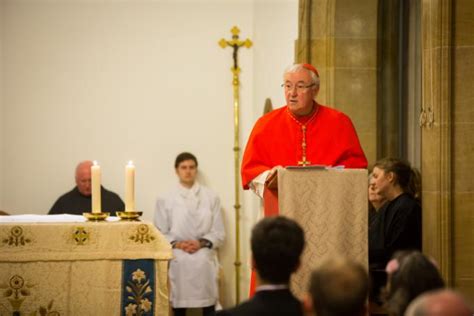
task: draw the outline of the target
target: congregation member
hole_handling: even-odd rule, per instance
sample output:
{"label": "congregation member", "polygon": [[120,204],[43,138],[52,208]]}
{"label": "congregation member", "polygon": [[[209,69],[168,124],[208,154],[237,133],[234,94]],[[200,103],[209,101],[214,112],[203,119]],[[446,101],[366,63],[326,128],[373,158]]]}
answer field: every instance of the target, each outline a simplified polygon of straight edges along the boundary
{"label": "congregation member", "polygon": [[[75,172],[75,178],[76,186],[70,191],[59,197],[50,210],[48,214],[65,214],[63,213],[78,215],[82,215],[83,212],[90,212],[92,208],[91,191],[91,169],[93,162],[89,160],[78,163]],[[101,186],[101,210],[104,212],[110,212],[113,217],[117,211],[124,211],[125,206],[118,194],[108,190]]]}
{"label": "congregation member", "polygon": [[377,191],[375,178],[374,178],[372,174],[369,176],[368,197],[370,204],[374,211],[377,211],[388,201],[386,196],[382,195],[379,191]]}
{"label": "congregation member", "polygon": [[388,263],[386,267],[388,278],[386,286],[382,294],[385,309],[387,310],[389,316],[403,316],[410,302],[423,293],[433,290],[444,288],[445,284],[441,275],[435,262],[418,251],[401,251],[396,253],[392,259]]}
{"label": "congregation member", "polygon": [[408,307],[405,316],[470,316],[474,315],[474,309],[468,304],[463,296],[456,292],[449,289],[443,289],[439,290],[431,291],[417,297]]}
{"label": "congregation member", "polygon": [[381,208],[387,201],[386,197],[383,196],[375,190],[375,180],[372,176],[372,174],[369,175],[368,197],[369,206],[368,209],[369,210],[368,214],[368,218],[369,226],[375,218],[377,213]]}
{"label": "congregation member", "polygon": [[368,274],[365,268],[361,264],[346,258],[338,257],[334,257],[326,260],[313,271],[310,278],[309,290],[304,300],[305,311],[307,315],[322,316],[366,316],[368,310],[367,301],[369,289],[369,285]]}
{"label": "congregation member", "polygon": [[388,261],[397,250],[421,250],[422,244],[422,217],[420,201],[416,198],[420,189],[419,178],[408,162],[395,158],[384,158],[375,163],[372,174],[371,179],[374,192],[387,201],[370,219],[369,230],[369,266],[373,283],[371,299],[379,304],[379,289],[386,283],[386,276],[384,269]]}
{"label": "congregation member", "polygon": [[342,112],[320,104],[315,101],[319,91],[320,81],[318,72],[315,67],[309,64],[295,64],[286,69],[283,77],[284,81],[282,86],[284,90],[286,105],[270,112],[259,119],[254,126],[247,143],[243,157],[241,172],[243,189],[251,189],[262,198],[265,183],[272,183],[271,188],[276,186],[276,173],[279,166],[284,167],[311,164],[315,164],[331,166],[344,166],[348,168],[367,168],[367,160],[362,149],[355,129],[349,117]]}
{"label": "congregation member", "polygon": [[216,249],[223,244],[225,236],[224,226],[221,215],[221,208],[218,196],[210,189],[198,183],[197,179],[198,167],[197,157],[190,153],[185,152],[177,155],[174,166],[179,182],[168,194],[157,199],[154,222],[156,226],[172,245],[174,258],[170,263],[169,273],[170,287],[170,298],[174,316],[185,316],[187,308],[202,308],[204,316],[215,315],[215,306],[218,301],[218,272],[219,266],[216,253]]}
{"label": "congregation member", "polygon": [[250,299],[231,309],[218,312],[218,316],[288,316],[286,315],[298,316],[303,315],[302,304],[294,297],[289,288],[290,277],[298,268],[300,264],[300,259],[305,243],[304,233],[299,224],[288,218],[280,216],[267,217],[258,222],[252,230],[251,237],[252,267],[256,272],[257,286],[255,295]]}

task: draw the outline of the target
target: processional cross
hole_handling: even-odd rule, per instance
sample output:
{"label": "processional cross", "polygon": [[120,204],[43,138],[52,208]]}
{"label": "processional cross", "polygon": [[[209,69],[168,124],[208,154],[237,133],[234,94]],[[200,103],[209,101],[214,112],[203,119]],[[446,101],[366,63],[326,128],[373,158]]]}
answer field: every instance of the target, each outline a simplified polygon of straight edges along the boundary
{"label": "processional cross", "polygon": [[241,264],[240,259],[240,240],[239,211],[241,206],[240,203],[240,184],[239,180],[240,160],[239,133],[239,84],[240,86],[239,77],[240,69],[238,63],[238,51],[243,46],[249,49],[252,45],[252,41],[248,38],[242,42],[239,38],[240,29],[235,26],[231,29],[232,36],[232,40],[226,40],[223,38],[219,41],[219,45],[223,48],[230,46],[233,50],[233,66],[231,69],[233,76],[232,86],[233,84],[234,107],[234,145],[235,183],[235,202],[234,206],[235,210],[236,251],[234,264],[235,268],[236,286],[236,299],[237,305],[240,301],[240,268]]}

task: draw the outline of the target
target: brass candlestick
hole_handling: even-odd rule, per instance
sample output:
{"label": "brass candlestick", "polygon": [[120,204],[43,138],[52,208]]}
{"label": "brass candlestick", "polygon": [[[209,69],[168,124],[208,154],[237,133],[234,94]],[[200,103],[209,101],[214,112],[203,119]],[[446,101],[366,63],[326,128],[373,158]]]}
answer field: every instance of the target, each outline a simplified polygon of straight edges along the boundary
{"label": "brass candlestick", "polygon": [[87,220],[92,221],[103,221],[111,214],[108,212],[95,212],[97,213],[91,212],[84,212],[83,215]]}
{"label": "brass candlestick", "polygon": [[121,212],[116,212],[118,217],[122,218],[120,219],[123,220],[135,221],[138,220],[142,216],[143,212],[131,211],[123,211]]}

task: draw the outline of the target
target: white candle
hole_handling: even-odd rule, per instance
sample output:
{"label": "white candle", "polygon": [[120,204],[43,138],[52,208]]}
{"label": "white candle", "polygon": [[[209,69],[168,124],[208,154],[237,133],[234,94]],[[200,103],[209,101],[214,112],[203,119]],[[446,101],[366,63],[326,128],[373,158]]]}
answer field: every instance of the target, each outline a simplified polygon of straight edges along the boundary
{"label": "white candle", "polygon": [[135,184],[135,166],[134,166],[132,161],[128,161],[130,162],[126,165],[125,186],[125,211],[130,212],[136,211],[135,210],[135,194],[134,190]]}
{"label": "white candle", "polygon": [[97,162],[98,161],[94,161],[92,167],[91,165],[91,170],[92,200],[92,213],[100,213],[101,211],[101,172],[100,167]]}

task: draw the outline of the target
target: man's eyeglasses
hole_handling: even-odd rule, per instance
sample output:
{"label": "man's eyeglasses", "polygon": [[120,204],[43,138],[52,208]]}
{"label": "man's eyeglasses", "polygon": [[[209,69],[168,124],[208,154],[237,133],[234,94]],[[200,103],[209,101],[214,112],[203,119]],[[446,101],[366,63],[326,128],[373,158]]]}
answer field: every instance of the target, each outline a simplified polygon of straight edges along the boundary
{"label": "man's eyeglasses", "polygon": [[302,83],[297,83],[299,84],[294,85],[290,83],[284,83],[280,86],[282,87],[287,91],[293,91],[294,87],[298,91],[306,92],[307,90],[315,85],[314,83],[312,84],[306,85]]}

